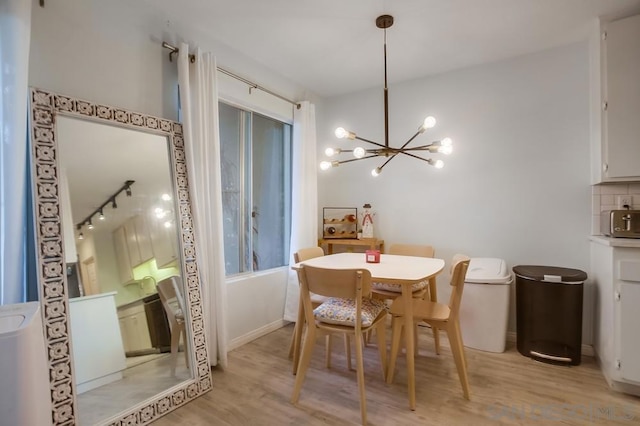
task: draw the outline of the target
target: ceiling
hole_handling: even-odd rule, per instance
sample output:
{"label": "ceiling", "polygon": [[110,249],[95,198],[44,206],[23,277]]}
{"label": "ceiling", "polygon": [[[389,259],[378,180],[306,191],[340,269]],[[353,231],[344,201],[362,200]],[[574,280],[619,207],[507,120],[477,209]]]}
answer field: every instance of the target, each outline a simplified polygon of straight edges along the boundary
{"label": "ceiling", "polygon": [[500,60],[586,39],[590,28],[596,17],[618,18],[640,11],[640,0],[321,0],[181,0],[146,0],[150,7],[157,8],[168,24],[175,22],[175,28],[186,26],[191,33],[198,32],[219,43],[240,52],[270,69],[320,96],[329,97],[381,85],[383,80],[383,31],[375,27],[375,17],[390,13],[396,21],[387,31],[388,77],[391,83]]}
{"label": "ceiling", "polygon": [[[111,232],[129,218],[138,213],[153,218],[153,210],[158,207],[172,210],[173,202],[163,202],[161,198],[163,194],[172,194],[171,168],[169,163],[168,142],[166,137],[130,129],[59,115],[56,120],[59,155],[62,170],[67,178],[73,224],[76,225],[95,212],[102,204],[107,203],[103,211],[106,220],[100,221],[97,214],[91,218],[97,232]],[[122,191],[116,198],[116,209],[108,201],[113,194],[121,188],[128,179],[136,182],[131,185],[132,196],[128,196]],[[81,231],[88,232],[85,226]]]}

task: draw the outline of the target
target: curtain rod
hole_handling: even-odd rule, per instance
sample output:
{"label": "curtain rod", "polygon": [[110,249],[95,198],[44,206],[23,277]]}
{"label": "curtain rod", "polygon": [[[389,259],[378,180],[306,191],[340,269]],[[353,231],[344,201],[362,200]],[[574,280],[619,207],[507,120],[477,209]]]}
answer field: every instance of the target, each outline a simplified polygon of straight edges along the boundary
{"label": "curtain rod", "polygon": [[[238,80],[250,86],[249,90],[253,89],[257,89],[276,97],[289,103],[296,106],[297,109],[300,109],[301,105],[297,102],[291,100],[259,85],[220,67],[216,67],[218,71],[229,76]],[[162,47],[170,50],[169,57],[171,62],[173,58],[173,55],[179,52],[178,48],[167,43],[163,41]],[[195,63],[195,55],[189,53],[189,59],[191,63]]]}

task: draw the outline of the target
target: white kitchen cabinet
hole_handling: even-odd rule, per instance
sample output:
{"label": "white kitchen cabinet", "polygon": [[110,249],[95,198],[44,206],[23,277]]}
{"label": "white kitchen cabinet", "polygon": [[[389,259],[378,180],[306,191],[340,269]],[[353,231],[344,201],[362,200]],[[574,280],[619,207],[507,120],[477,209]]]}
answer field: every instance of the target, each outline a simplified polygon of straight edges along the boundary
{"label": "white kitchen cabinet", "polygon": [[591,118],[592,124],[591,131],[593,164],[592,171],[592,183],[636,181],[640,180],[640,116],[640,15],[608,22],[603,22],[598,25],[598,33],[592,38],[591,55],[591,71],[592,99]]}
{"label": "white kitchen cabinet", "polygon": [[177,260],[178,258],[178,244],[176,230],[175,226],[165,227],[163,222],[158,220],[149,222],[149,231],[153,253],[158,268],[162,268]]}
{"label": "white kitchen cabinet", "polygon": [[640,322],[640,251],[640,240],[616,239],[595,236],[591,238],[591,255],[592,277],[597,285],[594,346],[603,374],[612,388],[623,392],[640,395],[640,334],[637,329]]}
{"label": "white kitchen cabinet", "polygon": [[149,351],[153,350],[143,301],[139,301],[132,304],[125,305],[124,307],[118,308],[118,318],[120,326],[120,330],[125,353],[139,352],[144,351]]}
{"label": "white kitchen cabinet", "polygon": [[123,225],[125,232],[129,256],[131,266],[135,267],[151,259],[153,255],[148,229],[144,218],[140,215],[136,215],[125,222]]}
{"label": "white kitchen cabinet", "polygon": [[134,280],[132,267],[130,262],[129,251],[124,227],[118,227],[113,233],[114,246],[116,255],[116,260],[118,267],[118,275],[121,283],[126,283]]}

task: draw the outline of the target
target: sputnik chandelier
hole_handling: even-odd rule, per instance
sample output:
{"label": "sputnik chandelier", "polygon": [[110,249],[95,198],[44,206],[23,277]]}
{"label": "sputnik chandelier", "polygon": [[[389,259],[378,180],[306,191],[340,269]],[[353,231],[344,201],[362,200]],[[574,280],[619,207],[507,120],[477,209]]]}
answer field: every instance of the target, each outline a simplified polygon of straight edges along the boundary
{"label": "sputnik chandelier", "polygon": [[320,169],[326,170],[344,163],[379,157],[388,157],[382,165],[372,170],[371,175],[378,176],[382,170],[396,155],[401,154],[424,161],[437,168],[442,168],[444,164],[441,160],[435,160],[418,155],[426,152],[431,153],[441,153],[447,155],[452,152],[452,139],[447,138],[424,145],[407,147],[415,138],[426,130],[435,126],[436,122],[435,118],[431,116],[426,117],[416,133],[412,136],[399,148],[389,146],[388,111],[387,64],[386,29],[392,26],[394,20],[391,15],[381,15],[376,20],[376,26],[384,30],[384,120],[385,140],[383,144],[357,136],[354,132],[348,131],[341,127],[336,129],[335,134],[337,138],[363,141],[377,147],[370,149],[359,147],[349,150],[337,148],[328,148],[324,151],[326,156],[331,157],[344,153],[352,153],[355,158],[343,160],[324,161],[320,162]]}

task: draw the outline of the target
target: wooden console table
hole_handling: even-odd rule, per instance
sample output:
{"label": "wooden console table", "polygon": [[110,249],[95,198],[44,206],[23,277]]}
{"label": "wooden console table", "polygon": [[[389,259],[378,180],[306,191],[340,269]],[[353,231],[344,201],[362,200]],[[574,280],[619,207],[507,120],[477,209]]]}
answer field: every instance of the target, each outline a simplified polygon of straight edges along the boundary
{"label": "wooden console table", "polygon": [[367,247],[365,248],[374,250],[377,249],[384,253],[384,240],[373,238],[363,238],[361,239],[319,239],[318,244],[320,247],[327,246],[327,254],[333,254],[333,246],[347,246],[347,251],[352,252],[354,246]]}

